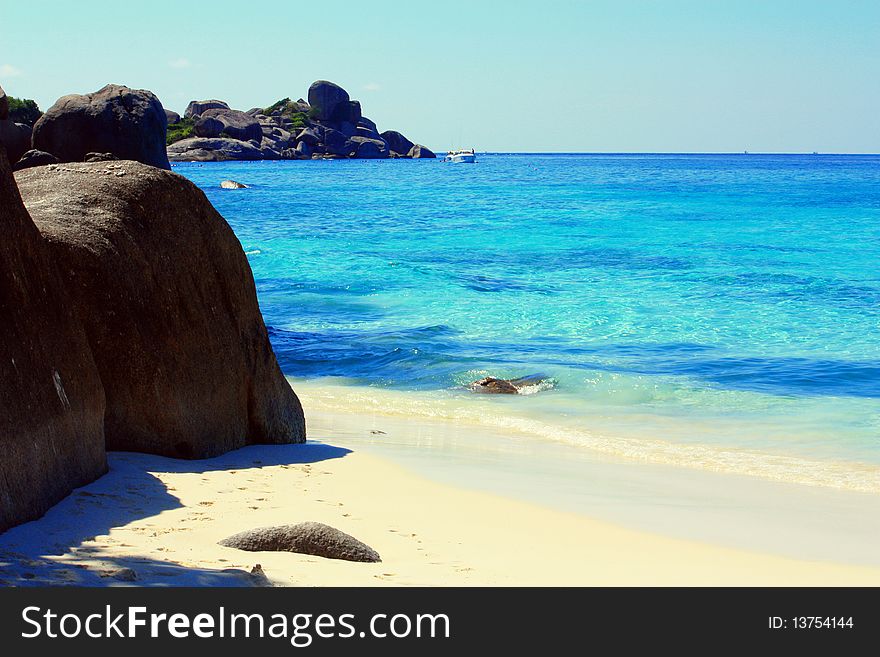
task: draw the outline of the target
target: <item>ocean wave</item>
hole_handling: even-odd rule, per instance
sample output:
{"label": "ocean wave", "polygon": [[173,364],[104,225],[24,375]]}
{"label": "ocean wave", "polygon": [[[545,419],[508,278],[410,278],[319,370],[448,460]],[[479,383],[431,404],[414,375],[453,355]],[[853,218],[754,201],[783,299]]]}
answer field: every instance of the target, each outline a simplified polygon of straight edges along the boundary
{"label": "ocean wave", "polygon": [[869,493],[880,493],[880,466],[852,461],[822,460],[791,455],[713,445],[686,443],[600,434],[587,429],[556,425],[546,421],[517,414],[508,404],[498,409],[482,403],[472,404],[454,396],[428,398],[423,394],[341,385],[326,385],[294,380],[293,384],[307,408],[318,411],[375,414],[462,423],[498,429],[498,434],[515,440],[515,434],[571,445],[614,457],[643,462],[755,477],[781,482]]}

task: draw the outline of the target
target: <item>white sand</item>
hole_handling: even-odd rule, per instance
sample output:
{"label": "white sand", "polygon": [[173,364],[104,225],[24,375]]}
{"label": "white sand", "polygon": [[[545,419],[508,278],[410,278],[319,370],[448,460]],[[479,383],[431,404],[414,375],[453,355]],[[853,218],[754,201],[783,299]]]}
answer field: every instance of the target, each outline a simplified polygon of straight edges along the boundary
{"label": "white sand", "polygon": [[[246,573],[258,562],[274,585],[879,585],[880,568],[798,560],[665,537],[486,493],[463,490],[426,480],[384,459],[319,443],[302,446],[260,446],[243,449],[209,461],[188,462],[120,452],[111,455],[111,473],[67,498],[43,518],[0,534],[0,584],[76,583],[122,585],[109,574],[123,567],[134,569],[140,585],[252,585]],[[217,545],[218,540],[244,529],[309,520],[323,522],[349,533],[377,549],[384,561],[378,564],[350,563],[288,553],[247,553]]]}

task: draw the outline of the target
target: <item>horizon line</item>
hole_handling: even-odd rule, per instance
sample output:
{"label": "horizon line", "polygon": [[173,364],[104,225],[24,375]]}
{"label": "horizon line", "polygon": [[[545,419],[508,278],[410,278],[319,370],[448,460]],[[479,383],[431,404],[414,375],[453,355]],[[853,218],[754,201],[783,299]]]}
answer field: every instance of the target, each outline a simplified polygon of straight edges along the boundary
{"label": "horizon line", "polygon": [[[852,152],[834,151],[823,152],[815,151],[523,151],[487,150],[481,151],[477,149],[478,153],[488,154],[511,155],[519,154],[528,155],[787,155],[836,156],[880,156],[880,152],[856,151]],[[450,152],[440,148],[437,152]]]}

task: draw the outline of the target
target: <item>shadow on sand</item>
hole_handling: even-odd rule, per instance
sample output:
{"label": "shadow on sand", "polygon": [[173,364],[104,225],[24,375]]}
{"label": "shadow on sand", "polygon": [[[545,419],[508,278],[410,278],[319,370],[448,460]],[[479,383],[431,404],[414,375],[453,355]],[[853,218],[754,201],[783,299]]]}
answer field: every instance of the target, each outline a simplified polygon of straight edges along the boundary
{"label": "shadow on sand", "polygon": [[[41,519],[12,528],[0,535],[0,586],[34,586],[57,585],[95,586],[119,585],[127,583],[109,576],[114,571],[130,567],[151,581],[167,582],[166,586],[251,586],[261,584],[261,580],[240,569],[221,570],[190,568],[148,557],[109,555],[98,545],[83,546],[115,528],[184,506],[153,473],[203,473],[224,470],[244,470],[278,465],[309,464],[344,457],[350,450],[316,442],[298,445],[258,445],[245,447],[212,459],[198,460],[182,460],[137,453],[113,452],[108,454],[110,471],[98,480],[76,490],[49,510]],[[99,571],[76,563],[76,556],[102,561],[107,566]],[[63,555],[63,560],[51,559]]]}

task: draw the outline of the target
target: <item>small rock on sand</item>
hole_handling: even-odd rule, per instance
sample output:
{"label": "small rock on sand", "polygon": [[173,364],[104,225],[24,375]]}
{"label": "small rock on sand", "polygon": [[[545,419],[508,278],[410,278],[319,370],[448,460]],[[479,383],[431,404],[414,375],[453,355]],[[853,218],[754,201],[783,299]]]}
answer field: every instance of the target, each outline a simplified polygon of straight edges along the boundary
{"label": "small rock on sand", "polygon": [[118,570],[111,573],[110,576],[120,581],[129,582],[133,582],[138,579],[137,574],[133,569],[129,568],[122,568]]}
{"label": "small rock on sand", "polygon": [[381,562],[380,555],[372,548],[344,532],[324,524],[315,522],[304,522],[298,524],[259,528],[245,531],[234,535],[220,541],[220,545],[248,551],[285,551],[342,560],[361,562]]}

